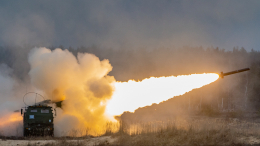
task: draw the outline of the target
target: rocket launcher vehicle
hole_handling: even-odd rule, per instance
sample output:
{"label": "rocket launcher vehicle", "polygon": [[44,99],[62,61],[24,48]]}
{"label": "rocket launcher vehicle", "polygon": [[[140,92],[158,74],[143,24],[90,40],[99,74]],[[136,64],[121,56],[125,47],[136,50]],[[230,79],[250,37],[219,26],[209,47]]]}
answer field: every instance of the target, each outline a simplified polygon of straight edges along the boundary
{"label": "rocket launcher vehicle", "polygon": [[222,72],[218,75],[222,78],[224,78],[224,76],[226,76],[238,73],[250,70],[249,68],[246,68],[242,69],[229,72],[224,73]]}

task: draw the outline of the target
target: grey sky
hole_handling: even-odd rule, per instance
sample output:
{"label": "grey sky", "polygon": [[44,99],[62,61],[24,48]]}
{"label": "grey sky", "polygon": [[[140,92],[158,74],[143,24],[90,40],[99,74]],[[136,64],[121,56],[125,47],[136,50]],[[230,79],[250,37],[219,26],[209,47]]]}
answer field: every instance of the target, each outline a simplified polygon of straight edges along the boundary
{"label": "grey sky", "polygon": [[190,46],[217,47],[224,48],[230,51],[234,46],[244,47],[248,50],[253,49],[260,50],[260,43],[259,39],[260,33],[260,1],[256,0],[223,0],[213,1],[203,0],[189,1],[183,0],[179,1],[167,0],[120,0],[95,0],[91,1],[69,0],[34,0],[14,1],[6,0],[0,2],[0,45],[14,44],[17,45],[30,44],[43,46],[60,45],[77,47],[78,46],[90,46],[95,45],[100,47],[121,49],[122,48],[150,48]]}

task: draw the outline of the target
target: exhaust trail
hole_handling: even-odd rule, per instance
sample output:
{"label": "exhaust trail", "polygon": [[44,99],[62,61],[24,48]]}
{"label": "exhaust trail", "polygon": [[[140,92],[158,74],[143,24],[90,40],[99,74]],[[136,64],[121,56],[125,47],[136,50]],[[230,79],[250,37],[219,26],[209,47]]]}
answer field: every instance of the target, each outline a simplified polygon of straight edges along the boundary
{"label": "exhaust trail", "polygon": [[199,88],[203,86],[211,83],[215,81],[219,78],[219,75],[214,73],[203,73],[205,74],[200,74],[182,75],[178,76],[160,77],[156,78],[156,77],[147,78],[141,81],[130,80],[127,82],[115,82],[115,90],[111,100],[107,102],[106,113],[109,115],[121,115],[124,111],[128,111],[133,112],[140,107],[148,106],[154,103],[159,103],[163,101],[167,100],[175,96],[182,95],[194,89]]}

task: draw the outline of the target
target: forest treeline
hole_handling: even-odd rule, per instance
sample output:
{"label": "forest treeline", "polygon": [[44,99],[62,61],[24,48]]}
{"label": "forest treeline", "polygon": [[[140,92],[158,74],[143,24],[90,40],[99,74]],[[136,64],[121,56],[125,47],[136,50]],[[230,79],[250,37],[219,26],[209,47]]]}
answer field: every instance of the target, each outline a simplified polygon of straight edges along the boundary
{"label": "forest treeline", "polygon": [[[77,53],[90,53],[94,54],[102,60],[104,59],[108,59],[113,67],[113,70],[108,74],[114,76],[117,81],[126,81],[130,79],[141,80],[152,76],[157,77],[161,76],[184,75],[198,73],[218,73],[222,71],[225,72],[249,67],[250,71],[225,77],[224,79],[219,79],[214,83],[192,91],[181,96],[175,97],[167,101],[147,107],[137,109],[134,113],[125,113],[120,117],[127,119],[139,119],[137,120],[145,119],[168,118],[171,116],[179,115],[189,113],[196,113],[211,114],[217,111],[233,111],[242,113],[245,111],[252,111],[256,112],[260,111],[260,52],[255,50],[247,51],[244,48],[234,47],[232,51],[211,47],[207,48],[199,47],[183,47],[179,49],[161,48],[150,50],[148,48],[132,49],[124,48],[119,50],[115,49],[105,49],[94,46],[90,47],[66,48],[61,46],[57,47],[47,47],[52,50],[56,48],[67,49],[77,57]],[[0,64],[5,64],[12,69],[12,76],[23,82],[29,81],[28,73],[30,69],[27,58],[30,51],[34,46],[27,45],[23,46],[0,46]]]}

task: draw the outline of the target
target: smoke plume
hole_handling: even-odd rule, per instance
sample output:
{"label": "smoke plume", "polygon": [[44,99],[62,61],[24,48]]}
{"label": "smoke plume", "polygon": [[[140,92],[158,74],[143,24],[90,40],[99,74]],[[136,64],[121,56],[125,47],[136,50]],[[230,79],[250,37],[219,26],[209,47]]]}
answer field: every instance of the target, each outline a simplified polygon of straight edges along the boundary
{"label": "smoke plume", "polygon": [[55,134],[57,136],[67,134],[71,131],[76,129],[84,130],[88,129],[88,134],[96,135],[101,133],[104,126],[110,119],[104,114],[107,100],[111,98],[114,89],[113,85],[115,81],[114,77],[106,75],[113,69],[108,60],[104,60],[100,61],[99,58],[92,54],[84,53],[78,53],[77,58],[67,50],[56,49],[52,51],[46,48],[34,48],[29,54],[29,63],[31,67],[29,74],[32,85],[45,93],[48,98],[54,101],[62,101],[62,110],[57,110],[57,116],[54,123],[56,127]]}
{"label": "smoke plume", "polygon": [[0,94],[1,92],[0,99],[0,136],[4,135],[7,136],[13,135],[14,136],[21,136],[22,134],[22,128],[21,121],[22,117],[17,109],[17,107],[22,107],[23,103],[22,102],[18,102],[16,101],[20,98],[17,93],[20,91],[17,87],[18,83],[12,76],[12,70],[8,66],[4,64],[0,64]]}

